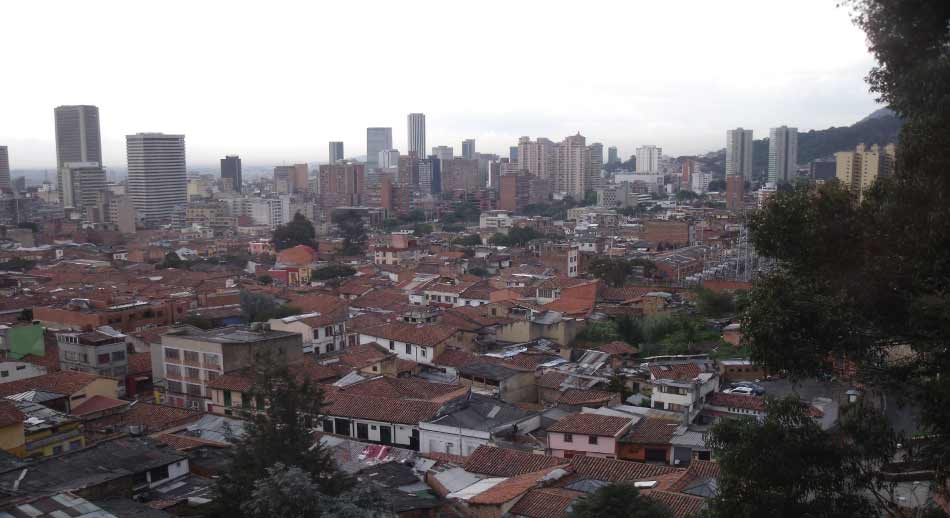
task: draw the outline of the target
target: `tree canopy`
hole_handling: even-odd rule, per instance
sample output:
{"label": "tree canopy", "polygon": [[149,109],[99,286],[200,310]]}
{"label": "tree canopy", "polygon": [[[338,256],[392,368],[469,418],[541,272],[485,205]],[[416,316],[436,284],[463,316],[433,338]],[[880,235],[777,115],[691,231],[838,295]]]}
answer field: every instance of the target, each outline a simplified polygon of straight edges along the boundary
{"label": "tree canopy", "polygon": [[278,251],[294,247],[300,245],[305,245],[316,249],[317,247],[315,240],[316,233],[311,221],[299,212],[294,214],[292,219],[288,224],[280,225],[275,229],[272,237],[272,241],[276,250]]}
{"label": "tree canopy", "polygon": [[355,268],[340,264],[330,264],[326,266],[312,271],[311,276],[311,280],[327,280],[342,277],[349,277],[355,274],[356,272]]}
{"label": "tree canopy", "polygon": [[601,488],[594,492],[575,501],[569,514],[569,518],[672,518],[672,513],[662,504],[654,500],[642,496],[636,487],[631,484],[613,484]]}
{"label": "tree canopy", "polygon": [[334,219],[344,239],[341,254],[345,256],[351,256],[362,255],[365,251],[367,239],[367,235],[361,215],[356,210],[343,210],[334,212]]}
{"label": "tree canopy", "polygon": [[508,234],[497,233],[489,238],[489,243],[496,246],[524,246],[533,239],[544,237],[544,235],[532,228],[524,227],[509,228]]}

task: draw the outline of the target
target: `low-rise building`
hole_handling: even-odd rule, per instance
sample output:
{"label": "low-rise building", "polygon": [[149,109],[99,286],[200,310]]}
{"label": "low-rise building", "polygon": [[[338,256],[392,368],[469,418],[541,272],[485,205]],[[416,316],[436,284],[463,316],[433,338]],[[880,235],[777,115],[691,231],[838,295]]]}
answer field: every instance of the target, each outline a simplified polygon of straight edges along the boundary
{"label": "low-rise building", "polygon": [[632,418],[609,415],[603,415],[592,413],[579,413],[563,418],[548,428],[547,433],[547,446],[548,454],[558,457],[570,458],[576,456],[587,456],[607,458],[612,459],[617,458],[617,441],[630,427],[632,423]]}
{"label": "low-rise building", "polygon": [[323,354],[340,350],[346,345],[345,339],[346,335],[346,307],[342,307],[328,313],[314,312],[277,319],[271,319],[269,323],[272,330],[292,332],[301,334],[303,338],[303,353]]}
{"label": "low-rise building", "polygon": [[[90,331],[81,333],[57,333],[56,338],[59,352],[60,368],[64,370],[71,370],[91,373],[102,376],[109,376],[121,379],[126,378],[128,362],[125,335],[114,333],[109,334],[98,331]],[[124,387],[120,387],[120,395],[124,394]]]}
{"label": "low-rise building", "polygon": [[479,446],[492,444],[499,439],[511,440],[517,435],[533,432],[539,428],[541,420],[540,414],[523,410],[513,405],[485,396],[473,394],[469,400],[460,408],[429,421],[418,423],[421,432],[420,445],[420,452],[434,452],[454,454],[469,456]]}

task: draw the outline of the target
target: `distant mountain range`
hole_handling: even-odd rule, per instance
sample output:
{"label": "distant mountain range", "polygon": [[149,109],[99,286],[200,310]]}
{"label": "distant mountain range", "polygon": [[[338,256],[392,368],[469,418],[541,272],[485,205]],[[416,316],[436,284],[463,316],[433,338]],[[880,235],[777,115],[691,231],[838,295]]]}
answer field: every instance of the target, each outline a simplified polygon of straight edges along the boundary
{"label": "distant mountain range", "polygon": [[[803,165],[818,159],[832,158],[835,152],[853,150],[860,142],[868,145],[893,143],[897,141],[903,122],[891,109],[881,108],[849,127],[833,127],[826,129],[798,133],[798,162]],[[769,138],[753,140],[753,176],[759,176],[768,169],[768,158]],[[723,149],[700,158],[700,160],[715,174],[724,174],[725,150]]]}

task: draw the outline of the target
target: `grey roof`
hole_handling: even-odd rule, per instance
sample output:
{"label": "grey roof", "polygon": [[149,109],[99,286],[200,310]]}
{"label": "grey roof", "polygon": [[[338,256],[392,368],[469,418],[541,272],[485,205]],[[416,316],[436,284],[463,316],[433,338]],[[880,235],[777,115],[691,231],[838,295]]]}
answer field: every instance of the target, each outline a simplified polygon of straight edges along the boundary
{"label": "grey roof", "polygon": [[249,326],[235,325],[205,331],[192,326],[177,326],[165,334],[169,335],[203,341],[226,344],[231,343],[253,343],[291,336],[300,336],[299,333],[266,329],[256,330],[251,330]]}
{"label": "grey roof", "polygon": [[431,423],[445,426],[460,427],[466,429],[485,431],[491,431],[517,423],[536,414],[523,410],[515,406],[500,400],[476,394],[472,394],[471,398],[463,408],[432,420]]}
{"label": "grey roof", "polygon": [[42,403],[57,399],[65,398],[68,395],[36,389],[31,390],[20,393],[7,396],[6,399],[17,401],[27,401],[37,403]]}
{"label": "grey roof", "polygon": [[103,441],[90,447],[40,461],[28,467],[23,475],[23,469],[17,468],[0,474],[0,490],[11,491],[18,478],[22,475],[18,488],[27,493],[38,491],[67,491],[96,485],[184,460],[188,460],[186,456],[152,439],[145,437],[136,438],[127,437],[108,441]]}
{"label": "grey roof", "polygon": [[694,496],[697,496],[705,498],[712,498],[718,496],[718,481],[714,478],[705,478],[691,485],[682,491],[682,493]]}
{"label": "grey roof", "polygon": [[188,435],[208,440],[225,443],[229,443],[236,438],[243,436],[246,421],[226,417],[217,415],[206,414],[196,421],[187,427]]}
{"label": "grey roof", "polygon": [[[64,493],[59,493],[8,506],[0,512],[0,518],[31,518],[52,517],[56,518],[65,517],[90,518],[113,518],[129,516],[144,516],[146,515],[123,514],[114,514],[103,509],[97,505],[75,495]],[[160,516],[170,516],[164,514]],[[159,518],[156,514],[155,518]]]}
{"label": "grey roof", "polygon": [[580,479],[569,484],[564,488],[587,493],[593,493],[602,488],[610,485],[610,482],[593,479]]}
{"label": "grey roof", "polygon": [[108,498],[110,499],[97,500],[93,503],[104,510],[118,517],[145,518],[167,518],[175,516],[159,509],[154,509],[145,504],[122,498]]}
{"label": "grey roof", "polygon": [[497,381],[501,381],[515,376],[524,371],[522,371],[492,363],[484,362],[474,362],[464,366],[459,369],[460,374]]}

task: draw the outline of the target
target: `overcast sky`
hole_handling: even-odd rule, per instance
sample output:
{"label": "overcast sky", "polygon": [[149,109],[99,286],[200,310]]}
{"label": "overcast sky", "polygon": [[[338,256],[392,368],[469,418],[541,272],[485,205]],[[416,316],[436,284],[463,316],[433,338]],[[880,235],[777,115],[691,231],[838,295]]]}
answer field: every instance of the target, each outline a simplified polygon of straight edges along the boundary
{"label": "overcast sky", "polygon": [[427,117],[427,146],[452,145],[460,155],[462,138],[477,138],[477,151],[504,154],[520,135],[543,136],[556,140],[579,131],[591,141],[617,146],[626,157],[640,144],[658,144],[671,155],[699,153],[723,147],[726,129],[738,126],[754,129],[756,139],[767,135],[769,127],[785,124],[805,130],[852,124],[878,107],[862,79],[872,64],[862,34],[833,0],[498,1],[235,1],[30,1],[4,3],[0,47],[4,49],[0,93],[0,145],[8,144],[12,168],[54,167],[53,107],[63,104],[93,104],[99,106],[106,167],[125,167],[124,135],[144,131],[185,134],[189,166],[209,165],[225,154],[240,154],[247,165],[326,161],[329,140],[344,140],[346,157],[364,154],[366,126],[393,126],[394,146],[406,151],[406,113],[423,111]]}

